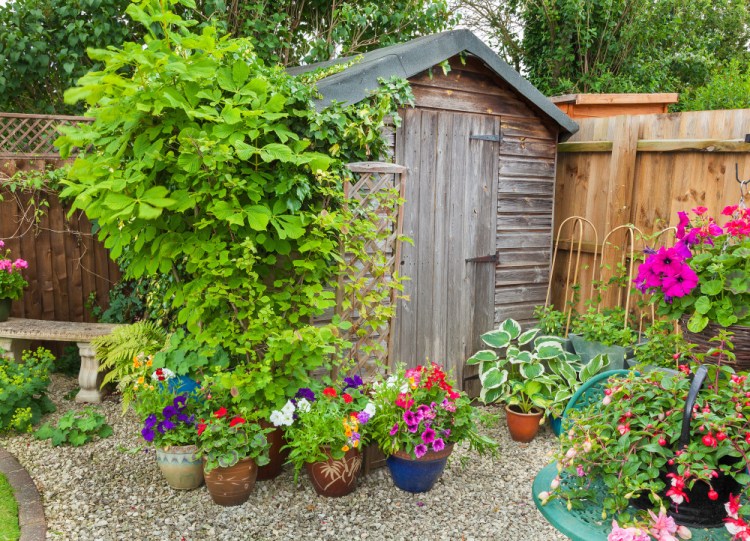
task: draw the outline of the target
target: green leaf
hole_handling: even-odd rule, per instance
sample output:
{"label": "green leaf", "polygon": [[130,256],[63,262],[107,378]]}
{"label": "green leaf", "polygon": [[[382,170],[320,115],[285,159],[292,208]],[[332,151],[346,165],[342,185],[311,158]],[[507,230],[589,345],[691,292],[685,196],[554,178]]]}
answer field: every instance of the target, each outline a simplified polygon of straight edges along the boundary
{"label": "green leaf", "polygon": [[467,360],[466,363],[468,365],[475,365],[486,362],[493,362],[498,360],[497,356],[494,351],[488,350],[480,350]]}
{"label": "green leaf", "polygon": [[695,313],[689,318],[687,326],[690,332],[697,333],[703,330],[707,325],[709,321],[707,317],[698,313]]}
{"label": "green leaf", "polygon": [[587,381],[597,374],[601,372],[604,368],[610,364],[610,360],[608,356],[604,354],[599,354],[593,358],[590,362],[583,367],[580,373],[580,381],[583,382]]}
{"label": "green leaf", "polygon": [[544,373],[544,365],[540,364],[524,364],[520,366],[519,370],[521,375],[526,379],[532,380],[540,376]]}
{"label": "green leaf", "polygon": [[489,389],[483,387],[480,393],[480,400],[486,404],[490,404],[495,402],[501,399],[504,395],[502,387],[495,388]]}
{"label": "green leaf", "polygon": [[248,77],[250,73],[250,68],[246,62],[242,60],[239,60],[234,62],[232,66],[232,78],[235,84],[239,86],[244,84]]}
{"label": "green leaf", "polygon": [[480,376],[481,383],[483,388],[491,389],[499,387],[503,385],[507,381],[508,377],[508,372],[505,370],[498,370],[497,367],[489,370]]}
{"label": "green leaf", "polygon": [[253,205],[255,206],[246,207],[244,210],[247,217],[248,224],[254,231],[265,231],[271,218],[271,212],[267,207],[260,205]]}
{"label": "green leaf", "polygon": [[87,439],[88,439],[86,434],[78,431],[74,431],[69,434],[68,440],[71,445],[75,447],[80,446],[86,443]]}
{"label": "green leaf", "polygon": [[552,341],[548,341],[542,343],[537,346],[536,350],[536,354],[539,359],[552,359],[559,358],[563,356],[564,351],[560,343]]}
{"label": "green leaf", "polygon": [[700,290],[702,294],[709,295],[717,295],[722,291],[723,287],[723,282],[720,280],[708,280],[710,281],[701,282],[700,286]]}
{"label": "green leaf", "polygon": [[750,292],[750,276],[748,276],[747,271],[738,269],[727,273],[726,277],[727,281],[726,288],[733,293],[737,295],[745,294]]}
{"label": "green leaf", "polygon": [[162,209],[154,207],[145,203],[140,203],[138,206],[138,217],[142,219],[149,220],[153,220],[158,218],[162,213]]}
{"label": "green leaf", "polygon": [[106,424],[99,429],[98,436],[103,439],[107,438],[113,434],[113,429],[110,425]]}
{"label": "green leaf", "polygon": [[536,328],[532,328],[520,334],[518,338],[518,344],[522,346],[527,344],[533,340],[537,335],[541,329]]}
{"label": "green leaf", "polygon": [[516,339],[520,335],[521,331],[521,327],[519,323],[514,320],[509,318],[504,321],[500,324],[499,329],[504,331],[510,335],[511,339]]}
{"label": "green leaf", "polygon": [[276,160],[280,161],[284,163],[294,161],[294,155],[291,149],[286,145],[278,143],[271,143],[262,147],[260,151],[260,156],[263,161],[270,162]]}
{"label": "green leaf", "polygon": [[706,296],[702,294],[696,301],[694,305],[696,312],[700,314],[704,314],[708,313],[712,306],[710,299]]}
{"label": "green leaf", "polygon": [[509,344],[511,340],[511,336],[509,333],[502,330],[494,330],[484,334],[480,337],[485,344],[491,347],[500,349],[505,347]]}

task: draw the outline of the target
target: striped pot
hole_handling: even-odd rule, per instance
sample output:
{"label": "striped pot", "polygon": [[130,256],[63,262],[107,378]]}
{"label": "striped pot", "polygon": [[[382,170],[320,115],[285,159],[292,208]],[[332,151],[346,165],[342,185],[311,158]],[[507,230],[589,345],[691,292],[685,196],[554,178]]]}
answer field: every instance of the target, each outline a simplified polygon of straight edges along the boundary
{"label": "striped pot", "polygon": [[195,445],[187,446],[173,446],[156,449],[157,464],[171,488],[179,490],[189,490],[197,488],[202,484],[204,479],[202,463],[200,459],[195,457],[195,453],[197,449]]}

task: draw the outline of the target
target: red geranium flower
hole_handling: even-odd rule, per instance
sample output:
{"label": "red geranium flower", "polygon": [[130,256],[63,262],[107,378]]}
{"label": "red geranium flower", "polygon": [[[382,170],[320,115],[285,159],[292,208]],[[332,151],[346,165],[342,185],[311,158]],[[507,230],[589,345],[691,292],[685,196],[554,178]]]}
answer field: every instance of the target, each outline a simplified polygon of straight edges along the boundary
{"label": "red geranium flower", "polygon": [[204,432],[207,427],[207,424],[203,423],[199,423],[197,426],[197,433],[199,437],[203,432]]}
{"label": "red geranium flower", "polygon": [[352,402],[353,401],[353,397],[347,393],[343,393],[342,396],[343,399],[346,404],[348,404]]}
{"label": "red geranium flower", "polygon": [[331,387],[327,387],[329,388],[324,389],[323,393],[324,395],[329,397],[334,398],[337,396],[337,391],[333,388]]}
{"label": "red geranium flower", "polygon": [[227,410],[225,407],[221,407],[220,409],[213,413],[216,418],[221,418],[227,415]]}
{"label": "red geranium flower", "polygon": [[235,416],[230,422],[228,426],[233,427],[237,425],[245,423],[246,421],[245,419],[239,416]]}

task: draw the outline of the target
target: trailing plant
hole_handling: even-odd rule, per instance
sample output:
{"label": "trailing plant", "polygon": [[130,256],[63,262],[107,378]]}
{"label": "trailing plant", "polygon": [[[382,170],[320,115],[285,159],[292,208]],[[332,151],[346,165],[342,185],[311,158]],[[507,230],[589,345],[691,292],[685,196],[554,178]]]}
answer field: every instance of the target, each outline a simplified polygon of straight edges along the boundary
{"label": "trailing plant", "polygon": [[125,411],[133,398],[133,386],[142,374],[143,369],[146,358],[162,348],[166,340],[166,332],[156,323],[149,321],[142,321],[131,325],[116,327],[110,334],[93,339],[92,344],[96,349],[98,358],[100,362],[99,369],[104,375],[102,382],[102,386],[112,383],[116,384],[123,397],[123,411]]}
{"label": "trailing plant", "polygon": [[55,411],[55,406],[48,397],[46,393],[50,382],[49,375],[54,359],[50,351],[39,347],[36,351],[24,351],[22,355],[22,362],[18,363],[4,356],[4,351],[0,350],[0,433],[12,430],[20,432],[30,432],[33,425],[38,423],[43,414]]}
{"label": "trailing plant", "polygon": [[90,406],[80,410],[70,410],[59,419],[54,427],[47,422],[34,433],[35,438],[41,440],[50,439],[53,446],[67,444],[75,447],[83,445],[98,438],[105,439],[112,435],[113,431],[111,426],[107,424],[106,417]]}
{"label": "trailing plant", "polygon": [[[90,52],[105,67],[80,79],[79,86],[66,92],[66,99],[90,103],[94,124],[70,129],[57,142],[64,157],[77,148],[91,148],[73,162],[63,195],[73,198],[72,208],[83,208],[99,225],[99,236],[131,280],[166,272],[175,276],[164,294],[177,314],[177,320],[205,349],[223,347],[235,363],[240,361],[255,381],[278,382],[276,389],[256,387],[259,407],[303,386],[310,368],[330,368],[331,357],[345,352],[349,344],[340,335],[348,326],[335,318],[332,323],[313,327],[309,321],[335,305],[334,289],[339,277],[348,271],[341,254],[352,253],[372,266],[374,275],[382,274],[379,256],[348,241],[347,232],[356,231],[375,239],[381,234],[345,206],[341,182],[349,176],[344,163],[382,155],[385,148],[380,129],[406,98],[404,92],[378,90],[370,100],[351,106],[334,105],[317,112],[315,105],[314,73],[301,80],[288,75],[282,68],[264,66],[248,40],[218,38],[214,26],[205,26],[199,35],[190,31],[190,24],[172,13],[173,2],[144,1],[127,7],[129,16],[147,29],[146,43]],[[370,320],[382,320],[390,314],[376,308],[400,279],[396,274],[374,298],[360,291],[361,311]],[[297,353],[303,341],[307,362]]]}

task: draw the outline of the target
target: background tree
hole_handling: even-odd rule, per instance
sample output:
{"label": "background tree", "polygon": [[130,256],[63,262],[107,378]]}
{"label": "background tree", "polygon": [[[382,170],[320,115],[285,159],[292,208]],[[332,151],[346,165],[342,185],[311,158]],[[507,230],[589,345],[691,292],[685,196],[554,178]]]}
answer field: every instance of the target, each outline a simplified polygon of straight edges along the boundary
{"label": "background tree", "polygon": [[495,0],[456,0],[454,6],[465,14],[465,24],[484,33],[493,46],[547,95],[581,92],[689,92],[706,84],[714,73],[733,60],[743,69],[749,63],[747,50],[749,9],[745,0],[698,0],[694,2],[679,0],[512,0],[506,3]]}
{"label": "background tree", "polygon": [[[200,0],[187,2],[175,10],[183,19],[191,19],[201,25],[211,22],[237,37],[251,37],[258,56],[270,64],[290,65],[315,62],[365,52],[369,50],[449,28],[456,22],[445,0],[383,0],[379,2],[312,0],[304,2],[289,0],[242,1]],[[0,111],[30,113],[82,114],[86,108],[81,104],[65,104],[62,97],[64,90],[73,86],[87,71],[101,69],[101,64],[89,58],[86,51],[90,48],[120,47],[124,41],[140,41],[144,32],[125,15],[129,0],[15,0],[0,6]]]}

